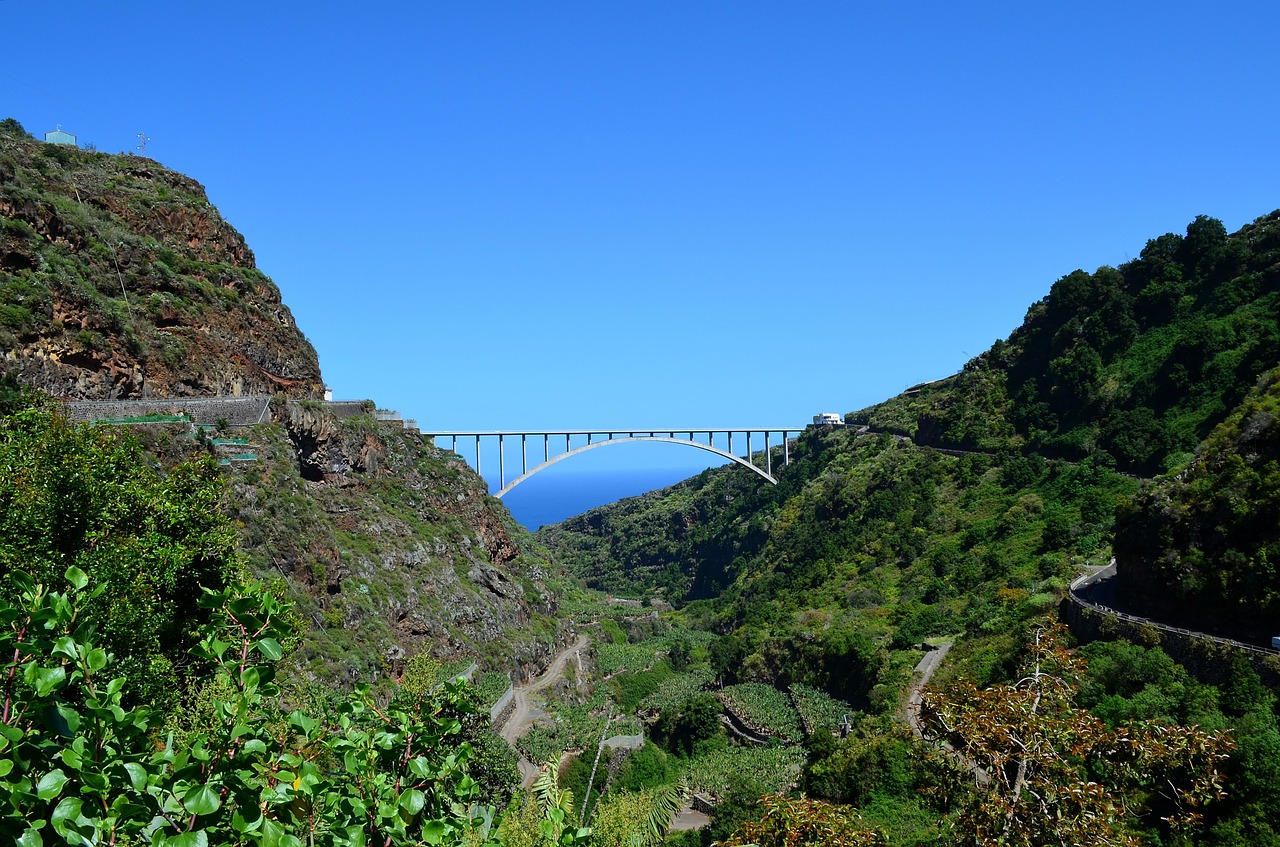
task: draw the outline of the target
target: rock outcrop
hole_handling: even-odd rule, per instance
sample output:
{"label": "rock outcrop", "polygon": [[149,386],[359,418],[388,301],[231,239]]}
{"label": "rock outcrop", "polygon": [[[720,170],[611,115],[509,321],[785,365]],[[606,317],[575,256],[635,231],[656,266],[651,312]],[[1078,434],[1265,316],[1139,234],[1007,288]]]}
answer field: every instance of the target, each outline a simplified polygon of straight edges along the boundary
{"label": "rock outcrop", "polygon": [[219,215],[199,183],[146,158],[112,155],[40,142],[20,134],[0,132],[0,356],[0,368],[58,398],[85,399],[267,394],[320,398],[324,392],[316,353],[296,325],[275,284],[256,268],[254,256],[242,236]]}

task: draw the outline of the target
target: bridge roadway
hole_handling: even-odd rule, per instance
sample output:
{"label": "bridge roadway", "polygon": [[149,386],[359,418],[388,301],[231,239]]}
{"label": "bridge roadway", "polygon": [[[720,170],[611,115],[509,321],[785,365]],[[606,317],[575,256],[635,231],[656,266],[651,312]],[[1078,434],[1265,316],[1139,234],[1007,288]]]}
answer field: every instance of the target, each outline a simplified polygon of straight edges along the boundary
{"label": "bridge roadway", "polygon": [[[450,449],[457,453],[459,439],[475,439],[475,471],[481,475],[482,443],[496,442],[499,466],[499,490],[495,496],[500,498],[534,474],[566,458],[607,445],[632,442],[664,442],[696,447],[748,468],[772,484],[778,483],[774,473],[772,436],[781,434],[782,465],[790,462],[790,437],[802,431],[804,426],[766,428],[678,428],[593,430],[433,431],[423,430],[423,434],[441,448],[443,439],[450,439]],[[507,441],[517,439],[520,443],[520,475],[508,484],[506,477]],[[542,442],[542,460],[530,466],[527,442],[541,438]],[[734,449],[734,435],[745,436],[746,456],[738,456]],[[763,438],[762,467],[753,448],[753,435]],[[564,450],[559,452],[559,441],[564,438]],[[556,453],[552,449],[552,439],[556,441]]]}

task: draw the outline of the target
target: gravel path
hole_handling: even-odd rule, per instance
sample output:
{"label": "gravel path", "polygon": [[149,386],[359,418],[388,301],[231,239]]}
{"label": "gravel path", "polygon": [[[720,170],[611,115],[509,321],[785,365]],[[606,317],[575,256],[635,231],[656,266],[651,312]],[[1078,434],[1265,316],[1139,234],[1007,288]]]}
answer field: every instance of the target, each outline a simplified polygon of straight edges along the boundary
{"label": "gravel path", "polygon": [[513,690],[513,712],[501,729],[501,736],[517,751],[523,786],[530,787],[536,778],[540,765],[530,762],[516,747],[516,740],[527,731],[537,717],[541,716],[541,711],[533,706],[531,695],[550,686],[562,677],[569,660],[588,646],[589,640],[585,634],[579,634],[574,642],[559,653],[541,675],[526,685],[516,685]]}

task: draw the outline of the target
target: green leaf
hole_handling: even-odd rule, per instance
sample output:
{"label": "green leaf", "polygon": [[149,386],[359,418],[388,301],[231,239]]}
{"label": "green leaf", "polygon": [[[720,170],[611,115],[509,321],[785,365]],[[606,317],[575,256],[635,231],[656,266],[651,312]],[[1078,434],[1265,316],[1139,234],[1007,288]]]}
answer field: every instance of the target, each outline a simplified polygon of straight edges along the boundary
{"label": "green leaf", "polygon": [[19,839],[14,843],[19,847],[43,847],[43,839],[39,831],[35,829],[27,829]]}
{"label": "green leaf", "polygon": [[305,735],[309,735],[314,732],[319,725],[317,721],[299,710],[295,710],[289,714],[289,723],[300,731]]}
{"label": "green leaf", "polygon": [[141,791],[145,790],[147,782],[147,773],[145,768],[140,764],[131,762],[124,764],[124,768],[127,772],[131,787],[137,791]]}
{"label": "green leaf", "polygon": [[197,830],[197,831],[182,833],[178,835],[169,837],[162,842],[166,847],[208,847],[208,837],[204,830]]}
{"label": "green leaf", "polygon": [[285,835],[284,828],[278,821],[267,819],[263,822],[261,847],[282,847],[282,840]]}
{"label": "green leaf", "polygon": [[422,830],[422,837],[429,844],[440,844],[448,833],[450,828],[448,824],[442,819],[433,819],[423,823]]}
{"label": "green leaf", "polygon": [[61,769],[56,769],[42,776],[37,786],[37,796],[42,800],[50,800],[58,796],[68,779]]}
{"label": "green leaf", "polygon": [[0,761],[0,777],[5,776],[13,770],[14,762],[11,758],[2,758]]}
{"label": "green leaf", "polygon": [[106,651],[101,648],[95,648],[87,653],[86,660],[91,672],[95,672],[99,671],[106,667],[108,663],[108,657]]}
{"label": "green leaf", "polygon": [[410,789],[402,793],[399,802],[399,806],[411,815],[415,815],[421,811],[425,804],[425,796],[422,791],[415,789]]}
{"label": "green leaf", "polygon": [[272,638],[263,638],[253,644],[262,655],[271,661],[278,661],[283,655],[283,649],[279,642]]}
{"label": "green leaf", "polygon": [[76,566],[72,565],[65,570],[65,577],[70,584],[77,590],[83,590],[89,585],[89,580],[86,574]]}
{"label": "green leaf", "polygon": [[192,787],[182,798],[182,802],[185,809],[193,815],[204,815],[214,813],[221,805],[221,801],[217,793],[212,786],[203,784]]}
{"label": "green leaf", "polygon": [[64,703],[59,702],[55,704],[55,709],[65,723],[68,732],[74,734],[79,731],[81,723],[81,717],[79,713]]}
{"label": "green leaf", "polygon": [[55,640],[55,644],[51,651],[51,656],[65,658],[71,661],[75,661],[78,659],[77,646],[76,642],[72,637],[64,635],[59,637]]}
{"label": "green leaf", "polygon": [[60,757],[64,765],[74,770],[80,770],[83,765],[83,757],[78,751],[71,747],[66,747],[60,752]]}
{"label": "green leaf", "polygon": [[51,822],[56,832],[65,839],[69,841],[77,841],[81,839],[71,837],[77,834],[72,824],[80,817],[82,802],[79,798],[67,797],[61,800],[55,808],[51,816]]}
{"label": "green leaf", "polygon": [[51,694],[65,682],[66,672],[61,666],[50,668],[42,668],[30,663],[24,671],[24,680],[35,689],[37,697],[44,698]]}

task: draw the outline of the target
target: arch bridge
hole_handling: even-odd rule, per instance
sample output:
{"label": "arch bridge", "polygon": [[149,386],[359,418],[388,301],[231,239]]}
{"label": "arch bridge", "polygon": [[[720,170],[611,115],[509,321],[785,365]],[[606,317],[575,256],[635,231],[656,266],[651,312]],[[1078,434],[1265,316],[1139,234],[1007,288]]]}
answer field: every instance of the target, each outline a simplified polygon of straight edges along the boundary
{"label": "arch bridge", "polygon": [[[465,444],[474,440],[474,470],[482,475],[481,458],[484,446],[496,446],[499,469],[499,491],[494,495],[500,498],[541,470],[576,455],[610,445],[635,442],[661,442],[679,444],[710,452],[749,469],[772,484],[778,484],[774,472],[774,453],[777,449],[770,439],[780,434],[781,459],[783,467],[790,462],[790,438],[803,430],[804,426],[768,428],[705,428],[529,431],[422,431],[438,447],[444,447],[443,441],[449,440],[449,449],[458,454],[459,441]],[[518,440],[520,474],[508,483],[506,476],[507,452]],[[738,444],[745,445],[745,455],[739,455],[734,446],[734,435],[745,437]],[[757,452],[753,450],[753,437],[760,438],[764,448]],[[534,463],[530,463],[530,441],[534,443]],[[541,461],[536,454],[539,439],[541,443]]]}

